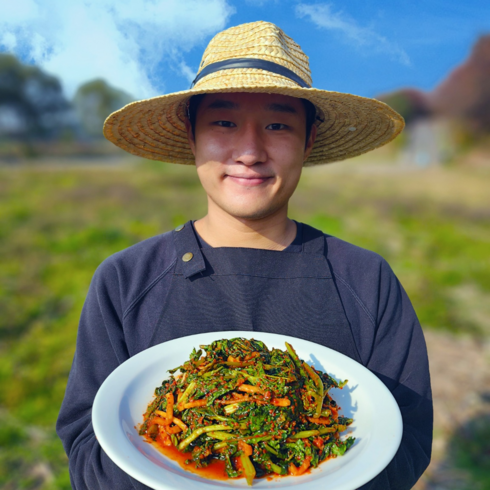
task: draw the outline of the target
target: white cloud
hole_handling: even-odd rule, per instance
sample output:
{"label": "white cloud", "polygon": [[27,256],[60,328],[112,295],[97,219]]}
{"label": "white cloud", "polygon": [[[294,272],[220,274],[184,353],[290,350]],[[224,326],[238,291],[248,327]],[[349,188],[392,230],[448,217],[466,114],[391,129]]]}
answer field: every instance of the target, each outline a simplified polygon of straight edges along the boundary
{"label": "white cloud", "polygon": [[15,36],[10,32],[5,32],[0,39],[0,46],[5,46],[8,51],[14,51],[17,44],[16,36]]}
{"label": "white cloud", "polygon": [[227,21],[234,11],[225,0],[132,0],[15,0],[0,0],[0,50],[8,50],[60,77],[68,95],[72,95],[80,83],[95,78],[104,78],[111,84],[124,90],[137,97],[147,97],[164,92],[163,82],[155,77],[156,68],[162,64],[172,70],[189,78],[192,71],[184,61],[184,54],[207,38],[225,27]]}
{"label": "white cloud", "polygon": [[185,61],[182,61],[179,66],[181,74],[185,77],[186,77],[190,84],[194,79],[196,75],[195,71],[190,68]]}
{"label": "white cloud", "polygon": [[277,4],[278,2],[278,0],[245,0],[245,3],[253,7],[262,7],[267,4],[274,3],[272,4]]}
{"label": "white cloud", "polygon": [[306,17],[320,28],[338,32],[342,34],[343,38],[353,44],[357,45],[364,51],[368,48],[373,51],[386,53],[403,64],[410,65],[410,60],[406,52],[395,43],[388,40],[387,38],[376,33],[372,28],[361,26],[353,19],[342,11],[335,12],[331,4],[317,4],[313,5],[301,4],[296,5],[296,15],[299,17]]}
{"label": "white cloud", "polygon": [[2,18],[4,22],[7,22],[21,24],[33,19],[39,14],[39,9],[35,0],[18,0],[14,1],[4,0],[0,0],[0,10],[2,14]]}

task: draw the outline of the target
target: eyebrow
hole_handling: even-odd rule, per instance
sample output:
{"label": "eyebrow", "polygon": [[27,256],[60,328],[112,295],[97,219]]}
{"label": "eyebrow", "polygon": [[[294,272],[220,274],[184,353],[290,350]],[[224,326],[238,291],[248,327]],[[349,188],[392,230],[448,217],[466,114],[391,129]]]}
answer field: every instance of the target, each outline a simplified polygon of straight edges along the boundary
{"label": "eyebrow", "polygon": [[292,106],[288,104],[274,103],[268,105],[264,108],[268,111],[272,111],[277,112],[290,113],[297,114],[297,110]]}
{"label": "eyebrow", "polygon": [[231,101],[222,99],[217,99],[207,106],[208,109],[239,109],[239,105]]}

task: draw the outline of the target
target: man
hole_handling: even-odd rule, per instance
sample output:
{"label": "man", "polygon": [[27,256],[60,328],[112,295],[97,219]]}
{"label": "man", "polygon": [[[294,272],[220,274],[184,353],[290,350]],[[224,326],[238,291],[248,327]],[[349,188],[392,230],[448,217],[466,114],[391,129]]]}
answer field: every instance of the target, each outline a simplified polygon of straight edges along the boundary
{"label": "man", "polygon": [[373,490],[410,489],[429,464],[432,433],[432,407],[427,357],[422,331],[408,298],[383,258],[287,218],[288,201],[295,189],[304,166],[344,159],[373,149],[393,139],[403,129],[402,117],[378,101],[311,88],[308,61],[298,45],[273,24],[258,22],[235,27],[218,34],[206,48],[197,78],[190,90],[130,104],[107,119],[104,131],[107,138],[133,154],[175,163],[194,164],[208,198],[208,213],[203,218],[124,250],[107,259],[95,273],[81,318],[74,361],[57,428],[69,457],[73,489],[147,488],[121,471],[103,452],[95,438],[91,424],[91,406],[97,390],[108,375],[125,360],[148,347],[171,339],[202,332],[236,330],[272,332],[300,337],[340,351],[366,366],[386,384],[399,404],[404,422],[403,440],[395,457],[383,472],[361,488]]}

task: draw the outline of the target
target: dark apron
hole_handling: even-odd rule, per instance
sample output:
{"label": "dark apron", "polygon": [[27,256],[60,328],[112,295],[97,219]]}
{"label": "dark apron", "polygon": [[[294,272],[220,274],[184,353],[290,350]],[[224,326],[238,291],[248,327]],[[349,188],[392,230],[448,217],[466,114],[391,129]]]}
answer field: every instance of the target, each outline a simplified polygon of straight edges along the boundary
{"label": "dark apron", "polygon": [[360,362],[350,326],[345,315],[326,257],[326,242],[323,233],[307,225],[303,225],[301,253],[257,249],[224,247],[201,249],[190,222],[172,232],[177,253],[177,261],[170,289],[152,340],[151,345],[190,335],[207,332],[217,332],[217,340],[221,331],[235,331],[266,332],[293,336],[320,344],[342,353]]}

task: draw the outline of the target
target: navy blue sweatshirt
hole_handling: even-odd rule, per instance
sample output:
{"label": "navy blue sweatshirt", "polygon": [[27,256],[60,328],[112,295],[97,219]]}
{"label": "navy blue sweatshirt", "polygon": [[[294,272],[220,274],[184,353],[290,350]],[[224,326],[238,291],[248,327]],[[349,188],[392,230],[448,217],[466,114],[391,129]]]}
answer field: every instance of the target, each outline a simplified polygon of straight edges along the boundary
{"label": "navy blue sweatshirt", "polygon": [[[141,242],[106,259],[95,272],[80,319],[76,351],[57,425],[57,431],[69,458],[72,487],[76,490],[119,489],[144,489],[149,488],[129,476],[109,459],[96,440],[91,423],[91,409],[97,390],[109,374],[127,359],[149,347],[176,263],[176,253],[171,232]],[[404,424],[402,441],[399,450],[387,468],[370,482],[363,486],[361,490],[409,490],[429,465],[432,439],[432,403],[426,346],[421,328],[408,297],[386,261],[378,255],[326,234],[328,259],[347,319],[349,323],[362,364],[375,374],[390,389],[400,408]],[[301,246],[297,239],[284,252],[300,252]],[[201,241],[201,247],[210,246]]]}

